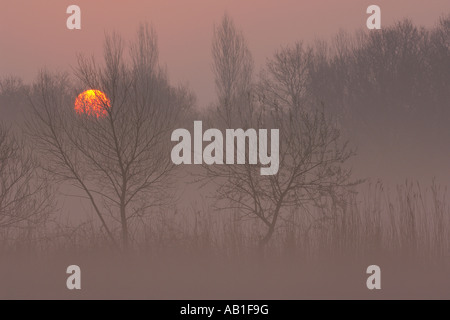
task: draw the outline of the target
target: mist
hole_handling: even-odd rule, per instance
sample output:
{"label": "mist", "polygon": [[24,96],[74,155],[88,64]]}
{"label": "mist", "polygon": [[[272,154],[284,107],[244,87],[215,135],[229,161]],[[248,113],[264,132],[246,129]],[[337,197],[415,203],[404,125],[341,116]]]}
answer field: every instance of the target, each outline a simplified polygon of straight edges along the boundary
{"label": "mist", "polygon": [[[38,54],[27,60],[16,57],[15,63],[7,63],[18,49],[12,37],[5,38],[11,49],[2,51],[0,86],[0,180],[0,277],[2,298],[56,298],[250,299],[346,298],[371,297],[365,286],[365,267],[376,262],[385,270],[388,287],[378,298],[448,297],[450,254],[450,208],[448,204],[450,115],[450,17],[432,10],[445,8],[449,3],[434,7],[415,20],[386,16],[382,30],[370,31],[357,28],[356,18],[342,24],[348,31],[337,30],[331,18],[319,37],[295,27],[263,44],[257,22],[243,19],[247,4],[238,8],[233,1],[225,15],[222,8],[205,5],[204,9],[221,12],[185,30],[207,27],[211,31],[191,40],[201,43],[182,60],[178,49],[168,44],[177,40],[159,19],[114,32],[138,6],[130,6],[113,28],[105,22],[105,34],[94,40],[84,31],[71,40],[79,54],[64,53],[50,65]],[[278,170],[268,175],[260,174],[268,163],[241,161],[252,159],[251,137],[242,136],[243,149],[234,145],[233,161],[215,148],[210,153],[216,162],[174,161],[171,155],[176,144],[171,135],[181,129],[195,139],[194,121],[202,121],[203,131],[225,132],[231,129],[279,130]],[[66,266],[77,262],[86,273],[84,292],[74,295],[64,289]],[[81,91],[98,89],[108,97],[97,100],[102,112],[93,116],[88,102],[74,112],[74,104]],[[414,288],[404,284],[411,278],[421,278]],[[280,4],[272,19],[285,14]],[[217,142],[217,138],[202,142],[201,148]],[[266,150],[274,150],[274,141],[266,142]],[[195,160],[194,148],[184,156]],[[95,20],[88,16],[85,29]]]}

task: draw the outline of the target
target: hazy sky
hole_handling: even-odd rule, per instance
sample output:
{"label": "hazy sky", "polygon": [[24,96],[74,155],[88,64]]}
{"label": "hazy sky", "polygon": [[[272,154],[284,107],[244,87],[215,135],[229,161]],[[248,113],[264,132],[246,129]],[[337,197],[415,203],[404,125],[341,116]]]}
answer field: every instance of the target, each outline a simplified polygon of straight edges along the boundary
{"label": "hazy sky", "polygon": [[[367,18],[366,9],[370,4],[380,5],[382,12],[382,25],[387,25],[398,19],[409,17],[416,23],[428,26],[433,25],[441,15],[450,13],[450,0],[379,0],[375,1],[357,0],[324,0],[320,1],[294,0],[133,0],[121,1],[99,0],[33,0],[0,0],[0,76],[11,74],[21,76],[27,81],[31,80],[42,67],[65,70],[74,65],[77,51],[97,55],[101,53],[105,30],[118,30],[127,40],[133,37],[139,23],[147,21],[153,24],[158,34],[160,51],[160,61],[167,65],[172,83],[188,83],[198,96],[200,105],[205,105],[213,99],[214,89],[211,65],[210,49],[213,25],[219,21],[225,12],[232,16],[237,26],[244,31],[258,67],[281,46],[299,40],[311,40],[315,38],[327,38],[340,29],[352,30],[364,27]],[[66,8],[72,4],[80,5],[82,13],[82,31],[70,31],[66,29]]]}

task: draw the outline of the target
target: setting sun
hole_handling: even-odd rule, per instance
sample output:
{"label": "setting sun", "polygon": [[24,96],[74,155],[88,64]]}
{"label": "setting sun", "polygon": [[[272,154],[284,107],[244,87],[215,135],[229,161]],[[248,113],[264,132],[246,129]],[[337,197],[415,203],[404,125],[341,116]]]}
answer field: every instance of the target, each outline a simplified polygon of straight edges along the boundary
{"label": "setting sun", "polygon": [[91,116],[95,116],[98,118],[107,116],[107,110],[111,107],[110,102],[105,93],[99,90],[94,90],[90,89],[79,94],[75,102],[75,110],[78,115],[85,114]]}

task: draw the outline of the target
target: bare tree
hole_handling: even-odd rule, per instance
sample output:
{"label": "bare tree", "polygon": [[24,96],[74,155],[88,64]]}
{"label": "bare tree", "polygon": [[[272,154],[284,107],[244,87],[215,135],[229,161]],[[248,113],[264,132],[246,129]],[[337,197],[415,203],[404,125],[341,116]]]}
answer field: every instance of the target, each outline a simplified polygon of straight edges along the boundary
{"label": "bare tree", "polygon": [[102,116],[97,117],[86,114],[76,114],[73,109],[74,96],[64,76],[59,78],[43,72],[35,85],[31,100],[34,110],[34,116],[30,123],[30,127],[43,156],[49,164],[48,170],[52,172],[62,180],[68,181],[83,191],[101,222],[106,233],[113,242],[117,242],[114,227],[119,225],[123,248],[126,250],[130,244],[130,226],[141,219],[151,206],[161,206],[170,201],[167,197],[169,179],[174,168],[170,158],[169,144],[171,131],[192,104],[192,97],[186,89],[170,87],[166,74],[158,65],[158,53],[155,32],[147,26],[140,26],[136,41],[130,45],[129,59],[125,56],[123,40],[116,34],[106,36],[103,66],[99,66],[94,60],[80,56],[75,73],[81,83],[78,92],[87,88],[100,90],[106,94],[107,98],[97,97],[101,102]]}
{"label": "bare tree", "polygon": [[[308,63],[311,51],[304,50],[300,43],[294,46],[286,48],[277,53],[273,59],[268,62],[267,68],[262,74],[259,84],[252,90],[251,95],[254,99],[249,101],[252,112],[240,115],[240,125],[245,129],[250,128],[257,129],[270,128],[280,129],[280,160],[278,173],[274,175],[260,175],[260,165],[210,166],[206,167],[208,177],[217,183],[217,195],[221,208],[240,210],[243,216],[258,219],[266,227],[259,243],[261,247],[265,246],[273,235],[278,224],[289,208],[294,208],[299,212],[304,212],[312,205],[320,206],[331,200],[336,205],[342,205],[341,196],[354,184],[350,180],[350,170],[344,167],[344,163],[353,153],[342,139],[336,125],[318,108],[313,106],[306,90],[308,79]],[[218,78],[215,82],[223,82],[222,78]],[[215,55],[215,60],[223,58]],[[222,57],[227,61],[233,59]],[[226,104],[219,107],[226,108]]]}
{"label": "bare tree", "polygon": [[263,89],[261,93],[264,101],[272,101],[270,104],[276,109],[306,109],[309,105],[308,95],[309,75],[309,66],[311,58],[311,49],[305,49],[300,41],[291,47],[286,47],[275,54],[275,58],[271,60],[267,63],[267,70],[263,71],[261,79]]}
{"label": "bare tree", "polygon": [[33,156],[30,148],[22,141],[14,136],[4,125],[0,124],[0,228],[17,227],[24,227],[24,223],[27,223],[27,227],[34,226],[46,222],[53,210],[53,203],[52,190],[47,180],[40,170],[38,161]]}
{"label": "bare tree", "polygon": [[239,119],[248,109],[251,99],[252,84],[253,64],[253,59],[248,47],[247,43],[242,33],[236,29],[233,22],[229,16],[225,15],[219,25],[214,27],[213,41],[212,45],[213,67],[213,71],[215,75],[215,82],[218,99],[218,104],[217,111],[222,120],[226,125],[231,126],[234,119]]}

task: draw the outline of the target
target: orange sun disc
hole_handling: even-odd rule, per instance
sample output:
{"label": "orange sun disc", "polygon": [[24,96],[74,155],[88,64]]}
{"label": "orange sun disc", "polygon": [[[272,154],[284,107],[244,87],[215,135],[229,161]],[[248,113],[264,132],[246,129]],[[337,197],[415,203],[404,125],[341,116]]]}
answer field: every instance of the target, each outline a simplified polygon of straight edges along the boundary
{"label": "orange sun disc", "polygon": [[96,116],[97,118],[106,117],[108,109],[110,109],[110,102],[105,93],[99,90],[94,90],[90,89],[92,90],[87,90],[79,94],[75,102],[75,110],[78,115],[85,114],[89,116]]}

